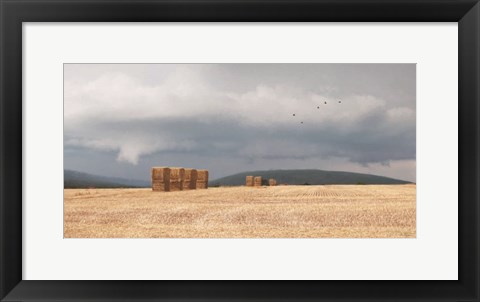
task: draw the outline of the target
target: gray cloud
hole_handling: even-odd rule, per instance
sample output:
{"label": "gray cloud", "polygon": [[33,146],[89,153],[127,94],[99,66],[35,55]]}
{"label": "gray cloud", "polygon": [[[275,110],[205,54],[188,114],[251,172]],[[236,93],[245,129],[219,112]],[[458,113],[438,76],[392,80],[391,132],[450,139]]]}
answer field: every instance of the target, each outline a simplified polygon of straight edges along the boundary
{"label": "gray cloud", "polygon": [[174,165],[210,168],[213,178],[252,169],[313,168],[373,173],[415,181],[416,136],[415,111],[415,64],[214,64],[192,65],[156,64],[66,64],[65,69],[65,167],[95,173],[125,177],[146,178],[151,165]]}

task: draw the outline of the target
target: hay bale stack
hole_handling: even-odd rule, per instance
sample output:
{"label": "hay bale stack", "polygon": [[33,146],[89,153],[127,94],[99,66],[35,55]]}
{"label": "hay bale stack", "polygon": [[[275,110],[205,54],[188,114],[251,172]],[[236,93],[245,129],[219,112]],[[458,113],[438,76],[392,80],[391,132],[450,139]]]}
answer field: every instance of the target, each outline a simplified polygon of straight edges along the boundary
{"label": "hay bale stack", "polygon": [[254,179],[254,186],[262,186],[262,177],[260,176],[255,176]]}
{"label": "hay bale stack", "polygon": [[199,189],[207,189],[208,187],[208,170],[197,170],[197,177],[196,188]]}
{"label": "hay bale stack", "polygon": [[153,167],[151,170],[151,174],[152,190],[155,191],[170,191],[170,168],[166,167]]}
{"label": "hay bale stack", "polygon": [[179,191],[183,190],[184,183],[185,169],[183,168],[177,167],[173,167],[171,168],[170,169],[170,191]]}
{"label": "hay bale stack", "polygon": [[254,184],[254,177],[252,176],[246,176],[246,186],[253,186]]}
{"label": "hay bale stack", "polygon": [[183,190],[187,190],[196,189],[197,177],[197,170],[195,169],[186,168],[185,171],[183,187]]}
{"label": "hay bale stack", "polygon": [[277,183],[275,179],[269,179],[269,186],[276,186]]}

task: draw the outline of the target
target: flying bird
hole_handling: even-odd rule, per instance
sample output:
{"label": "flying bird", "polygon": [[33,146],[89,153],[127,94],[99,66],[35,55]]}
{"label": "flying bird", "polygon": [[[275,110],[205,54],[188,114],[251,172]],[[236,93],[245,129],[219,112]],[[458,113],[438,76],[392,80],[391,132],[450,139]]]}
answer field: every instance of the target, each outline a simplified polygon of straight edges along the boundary
{"label": "flying bird", "polygon": [[327,104],[326,100],[324,103],[325,104]]}
{"label": "flying bird", "polygon": [[295,116],[295,114],[292,115]]}
{"label": "flying bird", "polygon": [[338,103],[341,103],[341,101],[338,101]]}
{"label": "flying bird", "polygon": [[317,106],[317,109],[319,109],[319,106]]}
{"label": "flying bird", "polygon": [[303,121],[300,123],[303,124]]}

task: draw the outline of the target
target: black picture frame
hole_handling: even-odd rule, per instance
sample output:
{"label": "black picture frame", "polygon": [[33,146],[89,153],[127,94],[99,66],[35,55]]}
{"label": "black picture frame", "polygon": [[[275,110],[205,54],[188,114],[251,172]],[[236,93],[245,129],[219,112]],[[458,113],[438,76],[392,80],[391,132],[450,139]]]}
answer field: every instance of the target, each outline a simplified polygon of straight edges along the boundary
{"label": "black picture frame", "polygon": [[[479,143],[480,5],[478,0],[323,0],[243,0],[118,0],[114,1],[70,0],[0,0],[1,37],[0,127],[0,301],[102,301],[125,300],[135,301],[200,300],[270,301],[279,300],[358,301],[479,301],[479,155]],[[210,21],[246,22],[458,22],[459,105],[459,183],[459,243],[459,281],[38,281],[22,280],[22,22],[154,22]]]}

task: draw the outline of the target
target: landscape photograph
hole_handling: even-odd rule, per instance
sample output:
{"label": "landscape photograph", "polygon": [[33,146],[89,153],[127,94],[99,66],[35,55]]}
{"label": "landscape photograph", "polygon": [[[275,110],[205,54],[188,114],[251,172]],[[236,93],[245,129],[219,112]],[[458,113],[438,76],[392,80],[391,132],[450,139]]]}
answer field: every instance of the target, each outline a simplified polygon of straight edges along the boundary
{"label": "landscape photograph", "polygon": [[64,238],[381,238],[416,238],[416,64],[378,63],[335,63],[167,64],[64,64],[64,172],[63,229]]}

